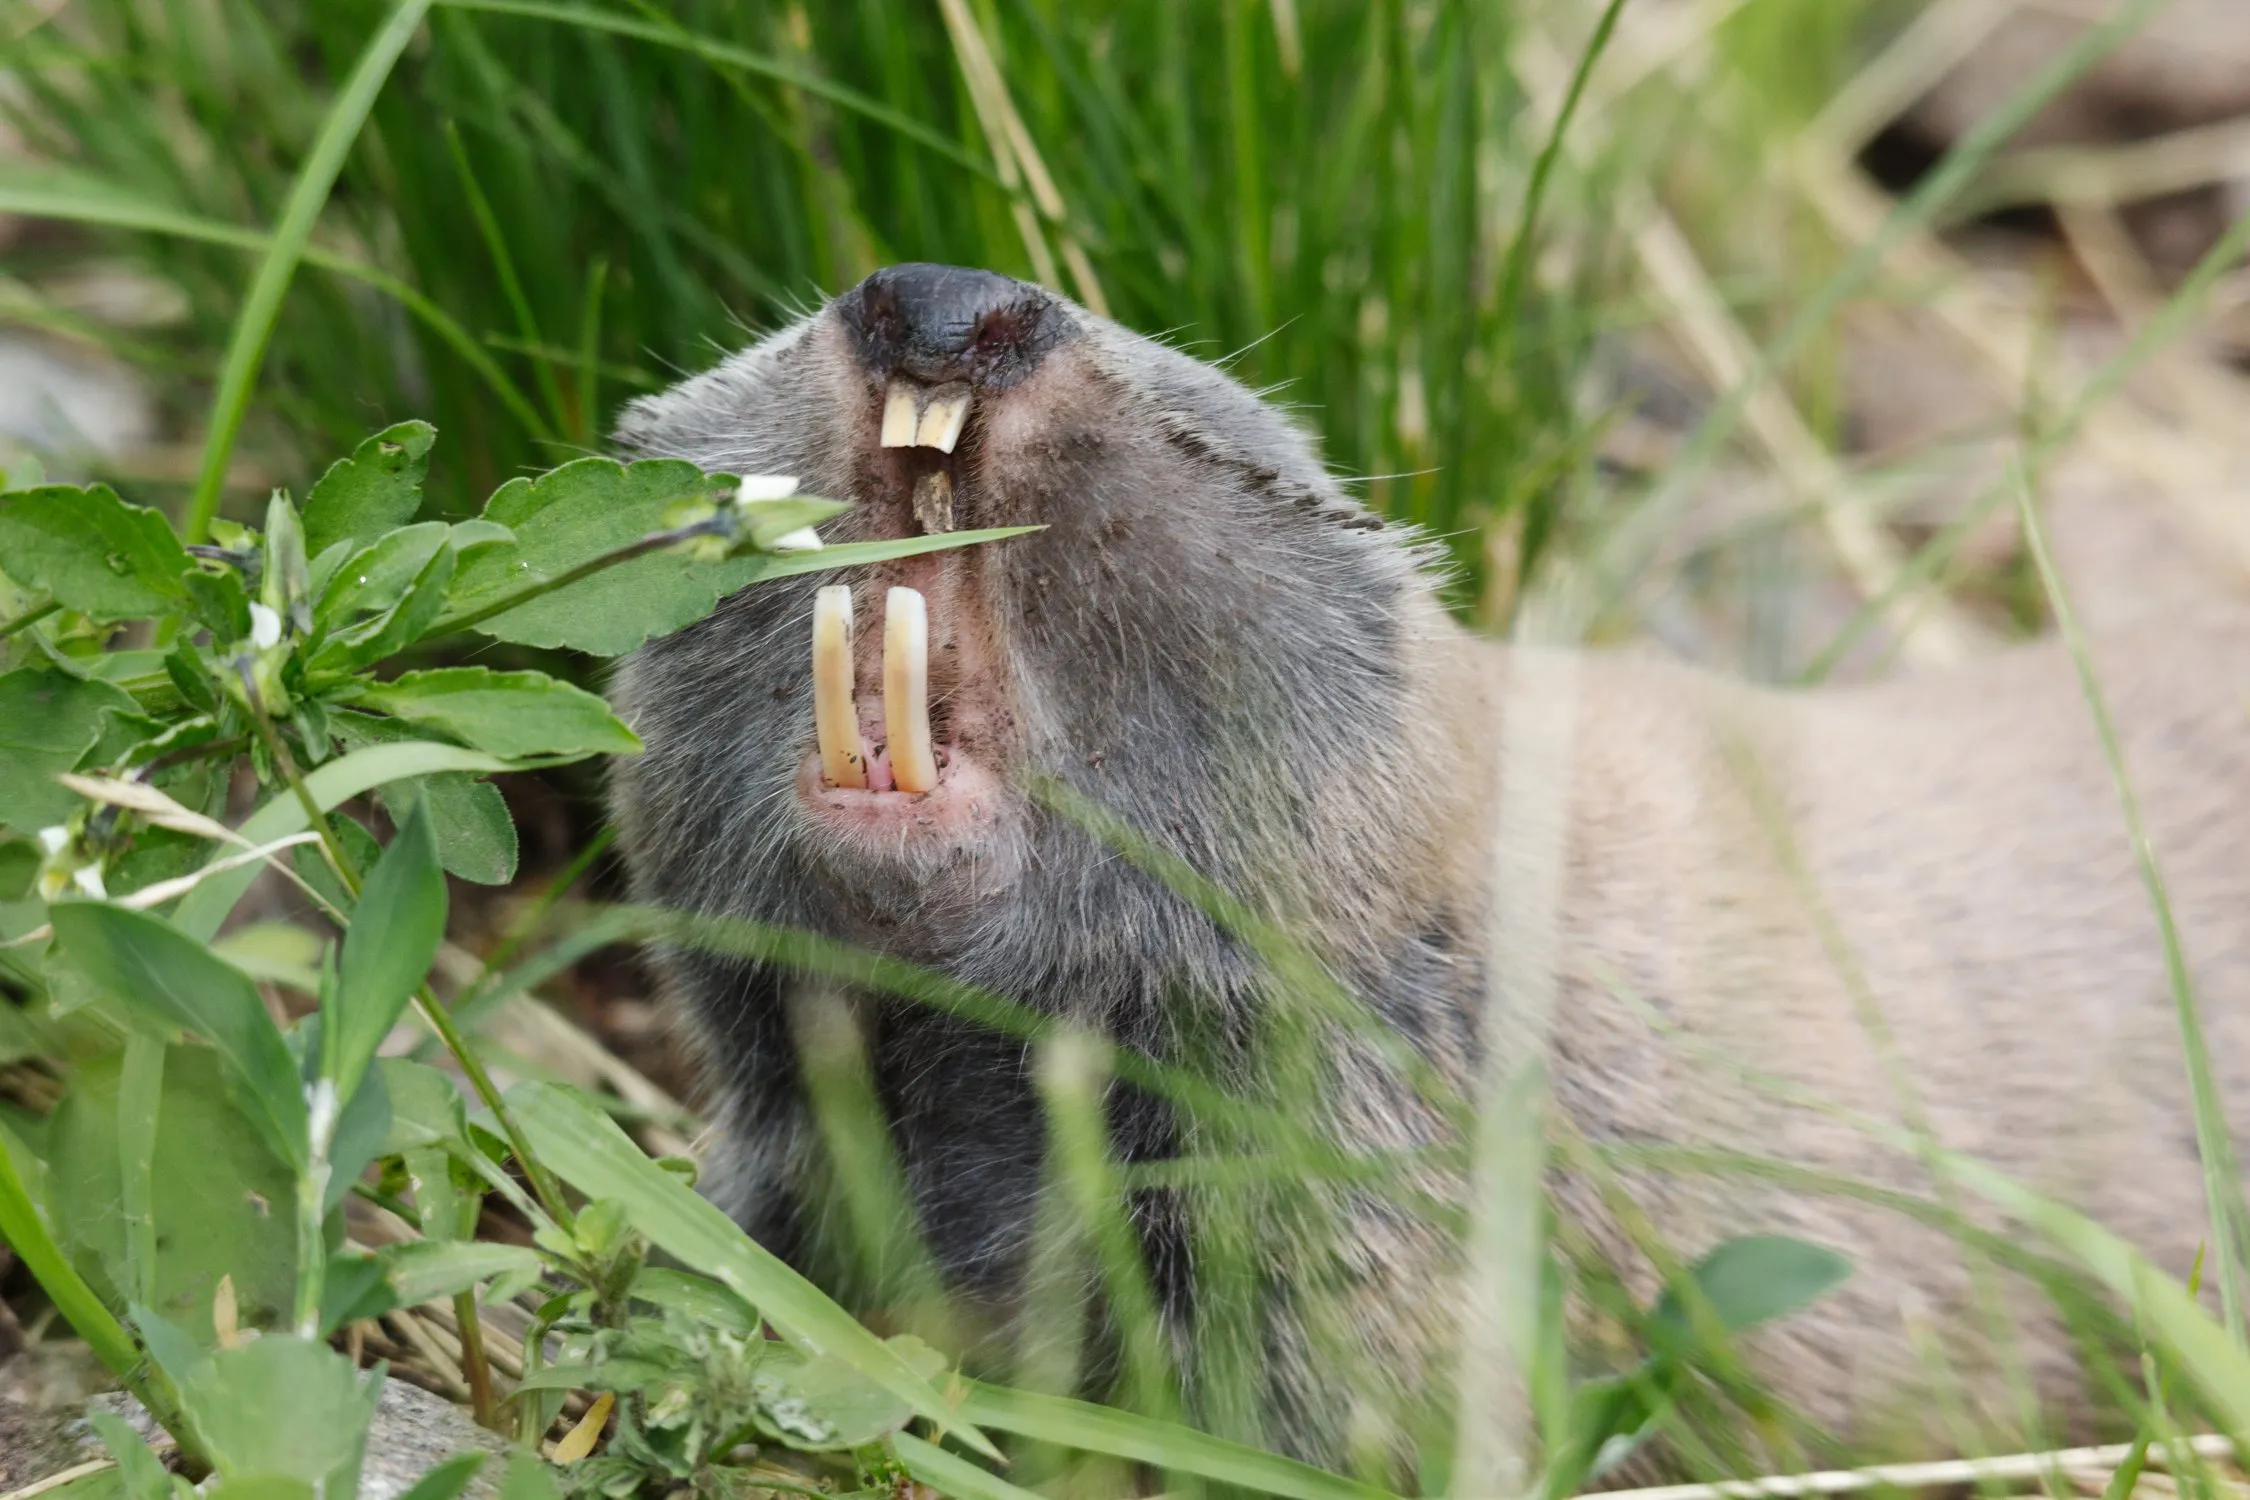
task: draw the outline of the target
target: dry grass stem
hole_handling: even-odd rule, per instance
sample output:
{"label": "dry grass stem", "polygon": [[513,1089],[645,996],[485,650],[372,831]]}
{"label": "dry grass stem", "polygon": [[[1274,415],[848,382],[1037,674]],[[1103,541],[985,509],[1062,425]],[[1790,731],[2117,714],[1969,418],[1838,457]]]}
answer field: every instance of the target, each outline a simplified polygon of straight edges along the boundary
{"label": "dry grass stem", "polygon": [[[1847,577],[1864,598],[1886,600],[1885,617],[1913,660],[1939,665],[1964,661],[1981,645],[1984,632],[1928,584],[1904,586],[1906,551],[1884,530],[1855,485],[1779,385],[1760,378],[1751,390],[1743,412],[1752,434],[1791,490],[1814,507]],[[1655,294],[1670,310],[1669,322],[1717,392],[1748,386],[1760,367],[1755,343],[1730,312],[1684,233],[1646,188],[1625,184],[1619,188],[1619,217],[1629,224],[1635,255]],[[1538,116],[1551,121],[1558,108],[1569,69],[1553,45],[1527,28],[1511,59]],[[1573,144],[1589,152],[1599,145],[1600,109],[1580,114]]]}
{"label": "dry grass stem", "polygon": [[[1979,1458],[1932,1461],[1721,1482],[1680,1484],[1613,1492],[1611,1500],[1756,1500],[1851,1493],[1876,1488],[1916,1489],[2042,1480],[2055,1475],[2102,1474],[2114,1471],[2132,1452],[2131,1444],[2121,1444]],[[2227,1460],[2235,1453],[2231,1439],[2217,1435],[2203,1435],[2187,1440],[2197,1457]],[[2162,1448],[2152,1445],[2146,1454],[2151,1465],[2163,1461]]]}
{"label": "dry grass stem", "polygon": [[2250,117],[2239,117],[2126,144],[2032,150],[1999,160],[1965,196],[1962,212],[1977,212],[2036,203],[2116,206],[2250,177]]}

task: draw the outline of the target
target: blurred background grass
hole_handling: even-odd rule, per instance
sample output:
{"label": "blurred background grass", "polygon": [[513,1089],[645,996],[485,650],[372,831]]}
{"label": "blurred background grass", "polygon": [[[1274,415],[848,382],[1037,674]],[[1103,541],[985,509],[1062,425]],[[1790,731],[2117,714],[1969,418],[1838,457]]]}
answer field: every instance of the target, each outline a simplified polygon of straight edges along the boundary
{"label": "blurred background grass", "polygon": [[[600,444],[612,410],[896,259],[956,261],[1049,280],[1132,326],[1169,334],[1302,408],[1377,504],[1445,534],[1478,593],[1489,522],[1521,512],[1534,555],[1560,496],[1591,460],[1582,373],[1605,319],[1597,172],[1562,174],[1549,208],[1571,250],[1504,316],[1501,277],[1539,128],[1508,68],[1509,8],[1471,0],[1369,5],[1260,0],[767,4],[710,0],[604,8],[489,0],[437,8],[381,96],[320,222],[315,244],[396,275],[490,356],[484,371],[395,299],[328,272],[302,273],[275,327],[231,504],[246,505],[266,480],[302,485],[317,463],[389,419],[421,414],[441,428],[440,497],[463,509],[509,475]],[[360,0],[18,5],[8,112],[31,158],[67,170],[62,188],[252,230],[275,220],[336,83],[385,11]],[[21,290],[19,314],[103,343],[153,376],[170,431],[195,431],[251,266],[243,250],[186,239],[84,229],[23,234],[0,260]],[[177,319],[129,337],[34,290],[95,254],[153,277]],[[1005,93],[979,89],[981,52]]]}

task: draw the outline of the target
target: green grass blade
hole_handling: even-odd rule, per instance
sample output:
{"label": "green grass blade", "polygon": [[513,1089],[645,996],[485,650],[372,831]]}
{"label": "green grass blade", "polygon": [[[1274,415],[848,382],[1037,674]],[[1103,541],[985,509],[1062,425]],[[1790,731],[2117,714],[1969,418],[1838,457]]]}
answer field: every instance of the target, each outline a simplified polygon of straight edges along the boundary
{"label": "green grass blade", "polygon": [[1511,344],[1521,313],[1539,218],[1555,168],[1594,67],[1607,48],[1626,0],[1610,0],[1581,54],[1526,186],[1503,272],[1496,313],[1498,333],[1505,349]]}
{"label": "green grass blade", "polygon": [[[491,773],[529,768],[525,765],[456,746],[422,741],[370,746],[326,762],[303,777],[313,801],[325,812],[348,800],[390,782],[444,772]],[[253,863],[205,879],[183,899],[172,920],[174,925],[191,936],[208,941],[260,871]],[[238,832],[250,845],[263,845],[308,827],[306,810],[291,792],[283,791],[242,824]]]}
{"label": "green grass blade", "polygon": [[[446,141],[474,222],[483,238],[522,339],[532,345],[544,341],[502,229],[470,161],[456,125],[449,120],[445,130]],[[563,430],[571,424],[559,384],[549,363],[536,361],[534,371],[553,418],[555,430]]]}
{"label": "green grass blade", "polygon": [[912,1477],[953,1500],[1044,1500],[1035,1492],[1017,1486],[930,1443],[903,1432],[891,1438],[892,1452]]}
{"label": "green grass blade", "polygon": [[[2216,1253],[2225,1326],[2239,1356],[2246,1347],[2243,1298],[2243,1257],[2250,1244],[2250,1217],[2246,1217],[2240,1172],[2200,1021],[2197,1003],[2174,916],[2106,698],[2093,670],[2088,645],[2051,556],[2033,501],[2032,489],[2019,457],[2011,464],[2023,534],[2042,581],[2059,634],[2072,659],[2124,817],[2141,879],[2156,917],[2188,1075],[2196,1135]],[[2235,1387],[2240,1400],[2250,1404],[2250,1383]],[[2237,1433],[2250,1431],[2237,1419]]]}
{"label": "green grass blade", "polygon": [[1944,1163],[1955,1180],[2043,1233],[2128,1304],[2143,1327],[2172,1350],[2239,1445],[2250,1432],[2250,1355],[2200,1307],[2181,1284],[2162,1273],[2125,1240],[2067,1206],[2036,1193],[1981,1162],[1948,1151]]}
{"label": "green grass blade", "polygon": [[981,1427],[1008,1432],[1084,1452],[1106,1454],[1294,1500],[1392,1500],[1384,1489],[1329,1473],[1300,1462],[1215,1438],[1187,1427],[1066,1398],[1034,1394],[965,1380],[957,1414]]}
{"label": "green grass blade", "polygon": [[[259,253],[270,253],[275,239],[261,231],[135,200],[107,184],[52,176],[21,178],[0,169],[0,213],[132,230]],[[479,341],[434,302],[403,280],[364,262],[308,244],[300,255],[304,264],[360,282],[393,299],[441,339],[490,386],[494,394],[529,431],[544,434],[544,423],[531,403],[497,365]]]}
{"label": "green grass blade", "polygon": [[343,90],[335,100],[296,179],[272,239],[237,318],[215,398],[200,471],[181,530],[184,540],[201,542],[215,516],[225,475],[281,305],[313,230],[341,168],[394,64],[419,25],[432,0],[401,0],[383,26],[368,43]]}
{"label": "green grass blade", "polygon": [[555,1085],[523,1083],[510,1092],[510,1103],[540,1160],[590,1199],[615,1198],[627,1207],[634,1227],[667,1252],[738,1293],[790,1339],[812,1351],[832,1354],[930,1420],[948,1424],[956,1437],[985,1456],[997,1459],[1000,1452],[972,1425],[962,1425],[943,1399],[895,1348],[879,1340],[805,1278],[755,1242],[714,1205],[651,1160],[591,1101]]}
{"label": "green grass blade", "polygon": [[586,6],[546,0],[436,0],[446,8],[520,16],[601,31],[691,52],[708,62],[759,76],[799,89],[868,118],[1000,187],[999,176],[989,163],[933,129],[867,95],[781,62],[769,55],[668,26]]}
{"label": "green grass blade", "polygon": [[145,1367],[140,1353],[127,1331],[82,1278],[51,1234],[17,1166],[18,1160],[32,1160],[31,1154],[4,1127],[0,1127],[0,1236],[24,1264],[62,1316],[113,1374],[139,1394],[137,1376]]}

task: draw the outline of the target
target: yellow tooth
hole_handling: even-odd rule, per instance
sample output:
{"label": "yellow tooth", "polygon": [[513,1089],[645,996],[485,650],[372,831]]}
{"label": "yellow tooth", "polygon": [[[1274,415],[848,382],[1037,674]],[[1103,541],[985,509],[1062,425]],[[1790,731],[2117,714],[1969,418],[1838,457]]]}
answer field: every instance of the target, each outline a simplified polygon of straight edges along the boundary
{"label": "yellow tooth", "polygon": [[920,407],[916,388],[908,381],[894,378],[887,387],[880,436],[880,445],[887,448],[916,446]]}
{"label": "yellow tooth", "polygon": [[856,708],[852,640],[853,607],[850,588],[838,585],[820,587],[816,596],[813,631],[814,702],[817,740],[824,780],[835,787],[865,788],[867,781]]}
{"label": "yellow tooth", "polygon": [[921,793],[934,789],[937,779],[927,703],[928,625],[924,597],[913,588],[890,588],[886,602],[884,665],[884,708],[889,756],[894,784],[900,792]]}
{"label": "yellow tooth", "polygon": [[970,391],[966,385],[952,385],[929,393],[921,412],[913,441],[916,446],[935,449],[949,454],[954,451],[967,419],[970,405]]}
{"label": "yellow tooth", "polygon": [[954,529],[954,508],[952,483],[947,471],[940,469],[926,474],[916,481],[912,497],[913,513],[926,534],[942,534]]}

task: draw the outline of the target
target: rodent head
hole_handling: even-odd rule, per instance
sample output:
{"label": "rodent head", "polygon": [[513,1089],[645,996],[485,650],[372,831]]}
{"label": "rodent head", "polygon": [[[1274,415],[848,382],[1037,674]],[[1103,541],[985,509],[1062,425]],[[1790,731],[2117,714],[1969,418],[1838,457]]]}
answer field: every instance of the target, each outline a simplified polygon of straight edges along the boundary
{"label": "rodent head", "polygon": [[[619,437],[628,448],[736,472],[794,474],[803,491],[855,504],[823,529],[827,544],[1024,523],[1046,529],[1020,538],[746,589],[701,623],[649,645],[622,669],[618,696],[649,750],[620,769],[618,805],[643,895],[677,904],[805,925],[1018,990],[1041,974],[1130,959],[1184,929],[1176,903],[1036,795],[1042,780],[1067,784],[1210,875],[1243,888],[1294,865],[1298,878],[1347,888],[1399,838],[1424,767],[1412,636],[1437,627],[1421,550],[1344,494],[1292,420],[1222,371],[1033,286],[980,271],[907,264],[882,271],[804,319],[627,412]],[[891,588],[914,588],[927,602],[927,701],[937,784],[921,793],[897,723],[886,724],[885,638]],[[856,712],[830,713],[826,764],[815,736],[815,591],[831,581],[851,588]],[[830,708],[844,665],[831,635]],[[837,766],[859,750],[862,788]]]}

